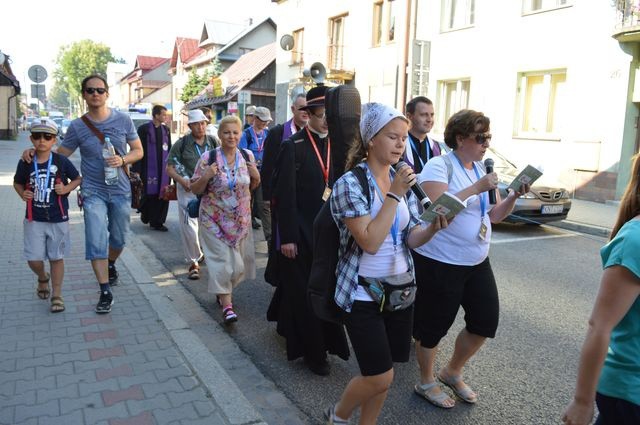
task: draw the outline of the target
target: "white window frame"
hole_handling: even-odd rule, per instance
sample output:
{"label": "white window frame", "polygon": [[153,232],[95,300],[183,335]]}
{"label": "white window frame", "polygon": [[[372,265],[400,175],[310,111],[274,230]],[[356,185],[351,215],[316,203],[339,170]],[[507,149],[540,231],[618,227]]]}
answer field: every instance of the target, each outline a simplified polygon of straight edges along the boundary
{"label": "white window frame", "polygon": [[330,69],[343,69],[345,60],[345,29],[348,17],[348,13],[345,13],[329,18],[329,23],[328,36],[329,40],[328,47],[327,63],[329,64]]}
{"label": "white window frame", "polygon": [[472,27],[475,25],[475,0],[442,0],[441,19],[441,31],[443,32],[450,31]]}
{"label": "white window frame", "polygon": [[514,128],[514,137],[531,139],[550,140],[560,140],[562,117],[564,113],[563,104],[566,96],[563,96],[566,82],[566,69],[553,69],[540,71],[522,72],[518,73],[516,108],[516,116]]}
{"label": "white window frame", "polygon": [[304,46],[304,27],[292,31],[292,35],[294,39],[293,49],[291,51],[291,64],[294,65],[303,64],[304,62],[303,56]]}
{"label": "white window frame", "polygon": [[468,109],[469,103],[471,84],[471,78],[461,78],[457,79],[438,80],[437,84],[437,114],[436,127],[439,132],[443,133],[449,118],[455,113],[463,109]]}
{"label": "white window frame", "polygon": [[522,15],[526,15],[539,13],[569,7],[573,5],[573,0],[522,0]]}

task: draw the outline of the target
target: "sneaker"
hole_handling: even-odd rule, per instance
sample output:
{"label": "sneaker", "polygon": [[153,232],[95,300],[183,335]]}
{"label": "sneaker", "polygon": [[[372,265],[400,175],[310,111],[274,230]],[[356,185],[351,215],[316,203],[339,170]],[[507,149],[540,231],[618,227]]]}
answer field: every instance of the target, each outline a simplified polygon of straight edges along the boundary
{"label": "sneaker", "polygon": [[107,291],[102,291],[100,297],[100,298],[96,306],[96,313],[100,314],[111,313],[111,308],[113,304],[113,296],[111,292]]}
{"label": "sneaker", "polygon": [[231,306],[227,306],[227,307],[223,309],[223,319],[225,324],[236,322],[238,318],[236,313],[233,310]]}
{"label": "sneaker", "polygon": [[188,273],[188,279],[192,280],[196,280],[200,279],[199,268],[199,267],[198,263],[193,263],[190,267]]}
{"label": "sneaker", "polygon": [[119,275],[115,266],[115,264],[110,264],[108,267],[108,272],[109,284],[112,286],[116,286],[118,283],[118,277]]}
{"label": "sneaker", "polygon": [[346,420],[340,419],[335,417],[335,406],[331,405],[333,406],[327,407],[324,411],[324,415],[326,422],[327,420],[326,425],[348,425],[349,421],[350,420]]}

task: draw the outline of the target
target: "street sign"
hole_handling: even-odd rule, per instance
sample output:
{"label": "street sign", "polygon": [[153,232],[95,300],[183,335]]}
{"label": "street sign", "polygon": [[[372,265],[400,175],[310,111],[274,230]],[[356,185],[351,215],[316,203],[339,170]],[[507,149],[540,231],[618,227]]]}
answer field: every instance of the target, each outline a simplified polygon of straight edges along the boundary
{"label": "street sign", "polygon": [[246,90],[242,90],[244,91],[239,91],[237,97],[238,103],[245,104],[250,104],[251,102],[251,92]]}
{"label": "street sign", "polygon": [[46,97],[45,85],[41,84],[31,84],[31,98],[40,99],[38,100],[45,101]]}
{"label": "street sign", "polygon": [[46,70],[43,66],[39,65],[34,65],[30,67],[28,71],[28,75],[31,80],[36,83],[41,83],[45,81],[48,75]]}

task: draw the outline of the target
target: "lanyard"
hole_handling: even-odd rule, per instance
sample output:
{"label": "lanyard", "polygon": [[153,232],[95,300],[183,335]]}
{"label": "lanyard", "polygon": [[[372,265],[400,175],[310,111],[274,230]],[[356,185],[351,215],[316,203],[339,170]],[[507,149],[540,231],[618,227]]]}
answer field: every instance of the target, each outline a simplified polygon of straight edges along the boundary
{"label": "lanyard", "polygon": [[308,128],[309,127],[305,127],[307,133],[310,139],[316,155],[321,168],[323,173],[325,184],[328,185],[329,171],[330,167],[330,163],[331,155],[330,157],[331,145],[330,140],[331,139],[327,138],[327,160],[326,167],[323,161],[314,138]]}
{"label": "lanyard", "polygon": [[[480,194],[479,194],[481,209],[481,217],[484,218],[486,210],[486,193],[482,193]],[[471,182],[472,184],[475,183],[469,176],[466,171],[466,170],[457,155],[453,154],[457,161],[461,167],[464,173]],[[476,162],[472,163],[473,169],[475,173],[478,180],[480,179],[480,176],[478,171],[475,163]]]}
{"label": "lanyard", "polygon": [[[394,220],[391,226],[390,231],[391,237],[392,235],[394,250],[397,246],[398,245],[397,241],[399,225],[399,211],[400,205],[398,204],[396,208],[396,212],[394,218]],[[373,174],[369,168],[368,164],[365,163],[371,175],[375,190],[377,194],[380,199],[381,203],[384,203],[384,198],[380,189],[377,183]],[[390,170],[390,176],[393,180],[393,176]]]}
{"label": "lanyard", "polygon": [[255,131],[253,127],[250,127],[250,132],[252,136],[256,141],[257,148],[257,152],[262,152],[264,144],[265,137],[265,133],[264,129],[261,133],[261,136],[258,136]]}
{"label": "lanyard", "polygon": [[52,153],[50,153],[50,154],[46,168],[46,174],[45,187],[44,187],[40,189],[38,187],[38,172],[37,159],[33,161],[34,169],[34,184],[36,191],[39,190],[46,190],[46,187],[49,183],[50,174],[50,170],[52,162]]}
{"label": "lanyard", "polygon": [[231,173],[227,162],[226,155],[220,149],[220,154],[221,154],[226,172],[229,188],[230,191],[233,191],[237,180],[238,166],[239,160],[238,156],[238,152],[236,149],[235,156],[235,161],[233,175],[233,180],[231,177]]}
{"label": "lanyard", "polygon": [[[199,158],[200,157],[202,156],[202,153],[198,144],[194,141],[194,145],[196,150],[197,150]],[[205,140],[205,144],[206,146],[206,142]]]}
{"label": "lanyard", "polygon": [[[415,144],[413,140],[413,138],[411,134],[408,135],[408,136],[411,147],[413,151],[414,151],[420,162],[422,167],[424,167],[425,163],[420,155],[420,153]],[[428,138],[426,138],[424,143],[426,143],[427,144],[426,148],[427,162],[430,158],[430,153],[429,155],[430,150]]]}

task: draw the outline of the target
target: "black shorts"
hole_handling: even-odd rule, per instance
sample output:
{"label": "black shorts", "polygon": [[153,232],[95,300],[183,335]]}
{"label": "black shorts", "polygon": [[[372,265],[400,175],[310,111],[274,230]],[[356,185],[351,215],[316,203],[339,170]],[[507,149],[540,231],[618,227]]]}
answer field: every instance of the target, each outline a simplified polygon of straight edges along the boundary
{"label": "black shorts", "polygon": [[596,393],[596,402],[598,407],[599,415],[594,425],[635,425],[640,423],[640,406],[625,400],[604,395],[600,393]]}
{"label": "black shorts", "polygon": [[362,376],[375,376],[389,371],[393,366],[393,362],[407,362],[410,356],[411,346],[411,335],[413,315],[413,306],[406,309],[393,312],[380,312],[377,304],[373,302],[361,301],[355,301],[350,313],[345,314],[345,326],[355,354]]}
{"label": "black shorts", "polygon": [[413,336],[423,347],[434,348],[447,333],[454,321],[460,306],[464,309],[466,328],[470,333],[489,338],[495,337],[499,318],[499,301],[496,283],[488,258],[478,265],[470,266],[452,265],[428,258],[412,251],[414,262],[417,287]]}

